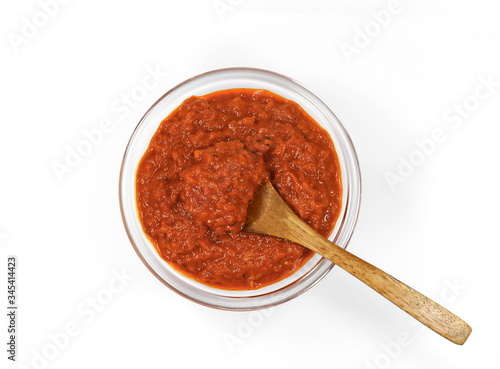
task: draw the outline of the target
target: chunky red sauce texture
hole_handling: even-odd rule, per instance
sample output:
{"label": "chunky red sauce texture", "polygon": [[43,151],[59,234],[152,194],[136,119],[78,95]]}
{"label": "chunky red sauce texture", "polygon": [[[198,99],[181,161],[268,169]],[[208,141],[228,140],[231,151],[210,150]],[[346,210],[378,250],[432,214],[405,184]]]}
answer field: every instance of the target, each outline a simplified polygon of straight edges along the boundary
{"label": "chunky red sauce texture", "polygon": [[265,90],[237,89],[216,92],[205,96],[189,98],[161,123],[139,165],[136,178],[137,200],[139,215],[144,231],[157,248],[160,255],[175,268],[184,274],[205,284],[222,289],[239,290],[256,289],[283,279],[296,271],[312,256],[312,252],[297,244],[273,237],[241,232],[248,205],[256,188],[265,181],[271,181],[280,194],[302,219],[324,236],[330,235],[340,211],[342,194],[340,169],[334,146],[327,132],[322,128],[297,104]]}

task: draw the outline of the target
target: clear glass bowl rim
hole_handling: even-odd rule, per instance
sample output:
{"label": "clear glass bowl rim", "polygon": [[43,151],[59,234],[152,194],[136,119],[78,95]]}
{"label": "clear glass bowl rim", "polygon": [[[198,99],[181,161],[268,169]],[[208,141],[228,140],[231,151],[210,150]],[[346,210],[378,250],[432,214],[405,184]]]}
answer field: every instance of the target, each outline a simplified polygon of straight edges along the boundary
{"label": "clear glass bowl rim", "polygon": [[[304,293],[320,281],[335,265],[328,260],[320,257],[312,269],[298,279],[285,286],[259,294],[259,290],[252,290],[250,294],[240,294],[236,291],[229,292],[224,290],[213,289],[191,280],[177,272],[172,273],[172,269],[165,260],[165,268],[169,269],[166,277],[163,269],[154,267],[154,261],[144,253],[143,241],[139,240],[133,230],[134,222],[139,222],[137,213],[133,214],[130,208],[131,196],[130,191],[132,186],[133,201],[135,206],[135,183],[127,183],[126,175],[130,176],[130,169],[129,155],[139,131],[146,123],[152,112],[166,99],[177,91],[205,78],[219,76],[223,79],[225,74],[248,74],[264,78],[278,79],[285,83],[292,85],[310,98],[328,114],[333,121],[323,122],[316,120],[322,127],[328,130],[325,124],[331,124],[337,136],[337,140],[332,137],[341,165],[341,171],[343,186],[343,212],[337,221],[337,225],[329,238],[343,248],[347,246],[354,230],[358,216],[361,198],[361,176],[358,158],[352,140],[339,119],[326,103],[302,84],[287,76],[264,69],[235,67],[231,68],[217,69],[200,74],[185,80],[168,91],[151,106],[140,120],[129,139],[123,158],[120,172],[119,189],[120,210],[126,232],[135,251],[145,265],[155,277],[168,287],[185,298],[205,306],[224,310],[243,311],[254,310],[271,307],[288,301]],[[134,179],[138,161],[133,166],[133,177]],[[155,132],[161,122],[161,120],[156,123]],[[172,277],[182,279],[173,281]],[[248,88],[243,85],[239,88]],[[151,243],[150,248],[155,248]]]}

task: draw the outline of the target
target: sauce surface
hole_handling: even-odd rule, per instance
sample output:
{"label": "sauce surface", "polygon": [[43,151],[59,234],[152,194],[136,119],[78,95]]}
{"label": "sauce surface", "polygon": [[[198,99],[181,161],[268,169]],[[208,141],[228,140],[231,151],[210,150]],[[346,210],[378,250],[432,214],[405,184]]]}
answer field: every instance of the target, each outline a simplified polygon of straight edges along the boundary
{"label": "sauce surface", "polygon": [[137,203],[142,227],[162,257],[180,272],[202,283],[218,288],[233,290],[256,289],[283,279],[297,270],[312,256],[313,252],[297,244],[273,237],[240,232],[245,221],[247,208],[256,188],[265,181],[270,181],[292,209],[314,229],[326,237],[331,233],[341,208],[342,188],[338,159],[330,136],[297,104],[265,90],[236,89],[220,91],[205,96],[188,98],[162,122],[152,139],[137,169],[136,182]]}

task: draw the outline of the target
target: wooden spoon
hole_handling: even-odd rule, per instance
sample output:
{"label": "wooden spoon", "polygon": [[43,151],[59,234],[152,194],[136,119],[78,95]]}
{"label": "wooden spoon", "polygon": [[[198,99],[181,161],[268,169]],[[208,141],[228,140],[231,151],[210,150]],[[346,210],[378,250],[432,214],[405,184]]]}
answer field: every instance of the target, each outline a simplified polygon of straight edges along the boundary
{"label": "wooden spoon", "polygon": [[244,231],[269,235],[289,240],[304,246],[325,257],[360,280],[422,323],[442,336],[455,343],[461,345],[466,341],[472,330],[468,324],[440,305],[381,270],[329,241],[324,237],[317,233],[296,215],[276,191],[271,184],[267,182],[258,188],[249,207]]}

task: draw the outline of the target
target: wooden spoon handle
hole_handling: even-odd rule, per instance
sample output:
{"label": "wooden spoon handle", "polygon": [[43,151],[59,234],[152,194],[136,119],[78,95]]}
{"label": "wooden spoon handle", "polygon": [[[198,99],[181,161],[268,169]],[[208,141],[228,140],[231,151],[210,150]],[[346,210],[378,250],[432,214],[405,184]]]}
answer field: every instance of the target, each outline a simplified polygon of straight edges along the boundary
{"label": "wooden spoon handle", "polygon": [[472,330],[468,324],[457,316],[439,304],[380,269],[326,240],[321,240],[318,244],[322,245],[321,254],[360,280],[419,321],[442,336],[455,343],[461,345],[466,341]]}
{"label": "wooden spoon handle", "polygon": [[383,271],[336,245],[317,233],[291,211],[286,216],[288,226],[283,235],[275,234],[275,236],[285,238],[309,248],[327,258],[360,280],[419,321],[442,336],[455,343],[461,345],[466,341],[472,330],[470,326],[457,316],[437,303]]}

